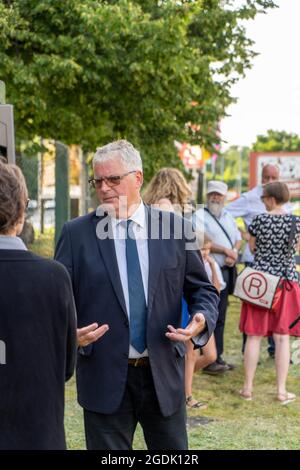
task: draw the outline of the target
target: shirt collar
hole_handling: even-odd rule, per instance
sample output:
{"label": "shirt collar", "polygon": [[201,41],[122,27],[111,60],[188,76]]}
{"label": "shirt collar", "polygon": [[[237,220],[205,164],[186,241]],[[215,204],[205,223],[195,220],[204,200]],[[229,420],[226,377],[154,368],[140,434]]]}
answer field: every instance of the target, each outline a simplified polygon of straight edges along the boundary
{"label": "shirt collar", "polygon": [[0,235],[0,249],[13,250],[22,250],[27,251],[27,248],[22,240],[18,237],[14,236],[10,236]]}
{"label": "shirt collar", "polygon": [[[141,201],[139,205],[135,211],[130,217],[129,219],[133,221],[142,228],[146,227],[146,222],[145,207],[143,201]],[[124,222],[128,219],[121,219],[111,218],[112,226],[116,227],[121,224],[124,225]]]}

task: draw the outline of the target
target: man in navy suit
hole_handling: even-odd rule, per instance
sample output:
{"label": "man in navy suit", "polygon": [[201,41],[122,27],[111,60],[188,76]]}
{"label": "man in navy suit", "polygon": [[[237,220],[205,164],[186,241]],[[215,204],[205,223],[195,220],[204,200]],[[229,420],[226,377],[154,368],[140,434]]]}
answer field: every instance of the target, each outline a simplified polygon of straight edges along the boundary
{"label": "man in navy suit", "polygon": [[[98,149],[93,159],[94,175],[90,182],[95,188],[100,205],[97,211],[71,221],[65,224],[56,251],[56,259],[64,264],[71,275],[78,317],[78,342],[77,383],[79,404],[83,407],[87,448],[97,450],[131,450],[135,429],[139,421],[143,429],[148,449],[187,449],[187,443],[184,383],[184,368],[185,342],[192,340],[197,348],[206,344],[214,329],[218,313],[218,294],[208,280],[199,251],[192,247],[186,233],[190,225],[179,216],[155,210],[143,204],[139,193],[143,182],[142,163],[139,152],[127,141],[121,139]],[[190,314],[190,322],[185,329],[180,328],[182,294],[186,299]]]}

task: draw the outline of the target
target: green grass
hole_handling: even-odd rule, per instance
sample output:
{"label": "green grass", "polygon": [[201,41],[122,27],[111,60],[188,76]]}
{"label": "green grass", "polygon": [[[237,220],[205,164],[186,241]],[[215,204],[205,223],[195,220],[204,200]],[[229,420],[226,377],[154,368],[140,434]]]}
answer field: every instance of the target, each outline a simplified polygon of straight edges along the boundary
{"label": "green grass", "polygon": [[[239,301],[231,297],[227,317],[225,341],[225,359],[236,364],[237,368],[220,377],[214,377],[199,373],[195,375],[194,384],[194,397],[208,403],[208,409],[199,411],[195,410],[187,412],[189,417],[203,417],[213,420],[208,424],[188,428],[190,449],[289,449],[298,450],[300,446],[300,369],[299,364],[290,366],[288,382],[288,389],[297,394],[299,398],[295,402],[285,406],[278,404],[275,399],[275,379],[274,360],[268,358],[266,352],[267,342],[263,339],[261,359],[261,363],[258,367],[255,383],[254,398],[252,402],[246,402],[238,397],[237,392],[241,387],[243,382],[243,371],[241,350],[241,336],[238,330],[238,326],[240,306]],[[82,415],[81,409],[76,402],[76,392],[74,378],[66,386],[66,416],[65,420],[68,449],[85,449]],[[32,249],[38,253],[50,256],[53,249],[52,232],[38,238]],[[138,428],[135,438],[134,449],[145,449],[142,431]]]}

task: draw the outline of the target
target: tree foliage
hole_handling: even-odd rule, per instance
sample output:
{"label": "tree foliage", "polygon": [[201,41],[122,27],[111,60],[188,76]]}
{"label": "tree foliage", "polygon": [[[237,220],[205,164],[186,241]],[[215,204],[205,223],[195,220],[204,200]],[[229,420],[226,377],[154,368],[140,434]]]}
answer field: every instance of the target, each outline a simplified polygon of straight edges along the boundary
{"label": "tree foliage", "polygon": [[284,131],[268,130],[266,135],[257,135],[256,141],[253,145],[253,151],[262,152],[284,151],[287,152],[300,152],[300,138],[297,134],[291,133]]}
{"label": "tree foliage", "polygon": [[[94,150],[96,146],[121,137],[127,138],[140,148],[144,157],[147,177],[162,165],[177,165],[178,160],[173,144],[174,139],[200,143],[209,149],[216,141],[216,125],[226,113],[226,107],[233,101],[231,86],[250,66],[254,54],[252,41],[246,35],[243,21],[253,19],[259,10],[263,12],[274,5],[272,1],[246,0],[237,8],[232,0],[182,0],[115,0],[0,0],[0,78],[6,82],[8,99],[15,107],[16,126],[18,138],[30,140],[36,135],[60,140],[68,144],[80,144],[87,150]],[[192,129],[187,123],[199,123],[199,129]]]}
{"label": "tree foliage", "polygon": [[249,177],[249,155],[250,151],[249,147],[241,147],[235,145],[231,146],[219,156],[216,162],[215,173],[214,176],[210,170],[207,175],[207,179],[211,179],[213,178],[226,182],[231,189],[240,190],[242,193],[248,189]]}

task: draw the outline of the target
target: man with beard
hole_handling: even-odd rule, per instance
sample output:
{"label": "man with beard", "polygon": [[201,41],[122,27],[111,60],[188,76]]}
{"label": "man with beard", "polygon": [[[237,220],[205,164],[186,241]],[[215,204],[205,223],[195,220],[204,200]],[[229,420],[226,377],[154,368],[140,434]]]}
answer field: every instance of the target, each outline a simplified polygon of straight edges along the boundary
{"label": "man with beard", "polygon": [[224,332],[227,306],[229,294],[233,292],[234,284],[235,267],[238,257],[238,252],[241,246],[241,236],[234,218],[224,207],[228,188],[224,182],[216,181],[209,181],[207,189],[207,206],[204,213],[204,229],[206,234],[211,238],[212,242],[211,253],[214,258],[220,267],[227,287],[220,292],[219,314],[215,331],[215,335],[217,351],[217,361],[203,369],[204,372],[213,375],[223,373],[233,368],[234,366],[225,362],[222,357],[224,346]]}

